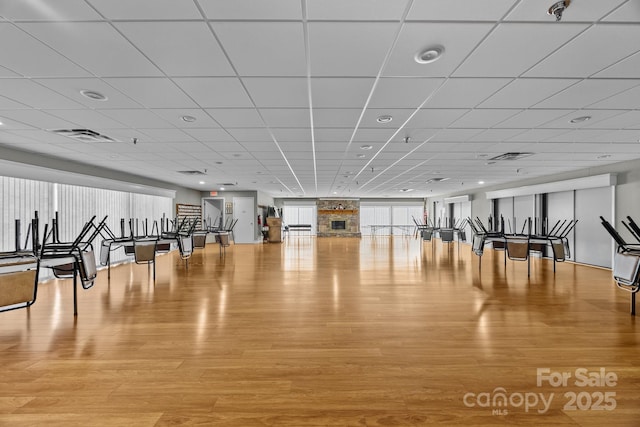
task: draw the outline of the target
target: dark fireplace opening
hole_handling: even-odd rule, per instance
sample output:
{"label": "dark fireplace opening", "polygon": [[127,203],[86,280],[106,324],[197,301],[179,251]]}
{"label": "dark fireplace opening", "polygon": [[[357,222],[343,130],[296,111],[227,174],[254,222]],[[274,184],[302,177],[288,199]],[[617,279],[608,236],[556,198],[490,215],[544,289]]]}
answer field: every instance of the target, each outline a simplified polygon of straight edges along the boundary
{"label": "dark fireplace opening", "polygon": [[331,221],[331,229],[334,230],[345,230],[346,228],[346,221]]}

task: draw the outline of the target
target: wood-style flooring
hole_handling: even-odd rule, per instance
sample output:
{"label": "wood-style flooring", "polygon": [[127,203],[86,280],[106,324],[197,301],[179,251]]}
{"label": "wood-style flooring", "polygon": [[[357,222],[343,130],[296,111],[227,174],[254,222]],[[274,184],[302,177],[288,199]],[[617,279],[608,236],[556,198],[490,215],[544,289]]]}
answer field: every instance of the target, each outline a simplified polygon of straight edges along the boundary
{"label": "wood-style flooring", "polygon": [[[175,252],[158,258],[155,284],[144,265],[126,264],[113,268],[110,282],[103,270],[94,288],[79,291],[79,316],[73,317],[71,281],[51,281],[40,284],[37,302],[30,308],[0,314],[0,426],[117,426],[158,427],[184,425],[221,426],[426,426],[431,425],[640,426],[640,325],[629,313],[629,295],[615,288],[610,271],[563,262],[554,274],[550,260],[533,259],[531,278],[527,278],[526,263],[509,261],[504,268],[502,252],[485,251],[481,271],[468,246],[433,244],[406,237],[318,238],[300,236],[280,244],[232,245],[221,260],[216,244],[194,254],[187,270]],[[589,386],[581,379],[581,374],[592,378]],[[554,383],[565,373],[566,381]]]}

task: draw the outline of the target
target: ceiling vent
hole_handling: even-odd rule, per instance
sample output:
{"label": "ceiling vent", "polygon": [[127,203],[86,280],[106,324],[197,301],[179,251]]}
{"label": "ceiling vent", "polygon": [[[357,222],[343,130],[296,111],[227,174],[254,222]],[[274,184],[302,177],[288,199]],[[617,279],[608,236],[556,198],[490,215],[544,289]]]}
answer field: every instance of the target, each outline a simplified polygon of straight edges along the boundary
{"label": "ceiling vent", "polygon": [[184,170],[182,171],[178,171],[178,173],[182,173],[181,174],[194,176],[199,175],[205,175],[205,173],[201,171],[197,170]]}
{"label": "ceiling vent", "polygon": [[525,152],[509,152],[494,157],[488,160],[516,160],[533,155],[535,153]]}
{"label": "ceiling vent", "polygon": [[234,186],[238,184],[236,183],[219,183],[215,185],[228,187],[230,186]]}
{"label": "ceiling vent", "polygon": [[82,142],[93,143],[106,143],[119,142],[112,138],[94,131],[87,129],[57,129],[55,130],[49,130],[56,134],[74,139]]}

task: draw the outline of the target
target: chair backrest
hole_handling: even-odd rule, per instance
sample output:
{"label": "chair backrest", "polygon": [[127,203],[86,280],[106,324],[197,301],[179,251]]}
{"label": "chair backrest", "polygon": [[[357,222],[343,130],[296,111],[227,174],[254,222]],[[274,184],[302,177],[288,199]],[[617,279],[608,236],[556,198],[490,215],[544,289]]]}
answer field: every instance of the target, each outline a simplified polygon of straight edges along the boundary
{"label": "chair backrest", "polygon": [[638,283],[638,276],[640,269],[640,256],[621,253],[616,253],[614,259],[613,277],[617,282],[627,286],[631,286]]}
{"label": "chair backrest", "polygon": [[155,261],[155,257],[157,242],[154,240],[150,241],[134,241],[134,254],[136,263],[146,263]]}
{"label": "chair backrest", "polygon": [[183,259],[189,258],[191,255],[193,251],[193,243],[192,236],[190,235],[188,236],[183,236],[179,238],[179,246],[180,254]]}
{"label": "chair backrest", "polygon": [[452,229],[441,229],[440,232],[440,237],[442,241],[446,243],[453,242],[454,233]]}
{"label": "chair backrest", "polygon": [[206,242],[207,234],[205,233],[194,233],[193,238],[193,245],[194,249],[202,249],[206,247]]}

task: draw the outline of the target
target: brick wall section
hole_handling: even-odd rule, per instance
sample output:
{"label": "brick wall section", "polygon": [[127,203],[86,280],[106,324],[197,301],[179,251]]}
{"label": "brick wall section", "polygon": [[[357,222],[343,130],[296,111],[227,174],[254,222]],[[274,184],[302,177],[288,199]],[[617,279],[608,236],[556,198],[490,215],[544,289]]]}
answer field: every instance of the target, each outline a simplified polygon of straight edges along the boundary
{"label": "brick wall section", "polygon": [[[329,200],[317,200],[317,237],[361,237],[360,226],[360,201],[352,199],[335,199]],[[344,230],[331,230],[331,221],[345,221],[346,225]],[[342,209],[339,208],[341,204]]]}

